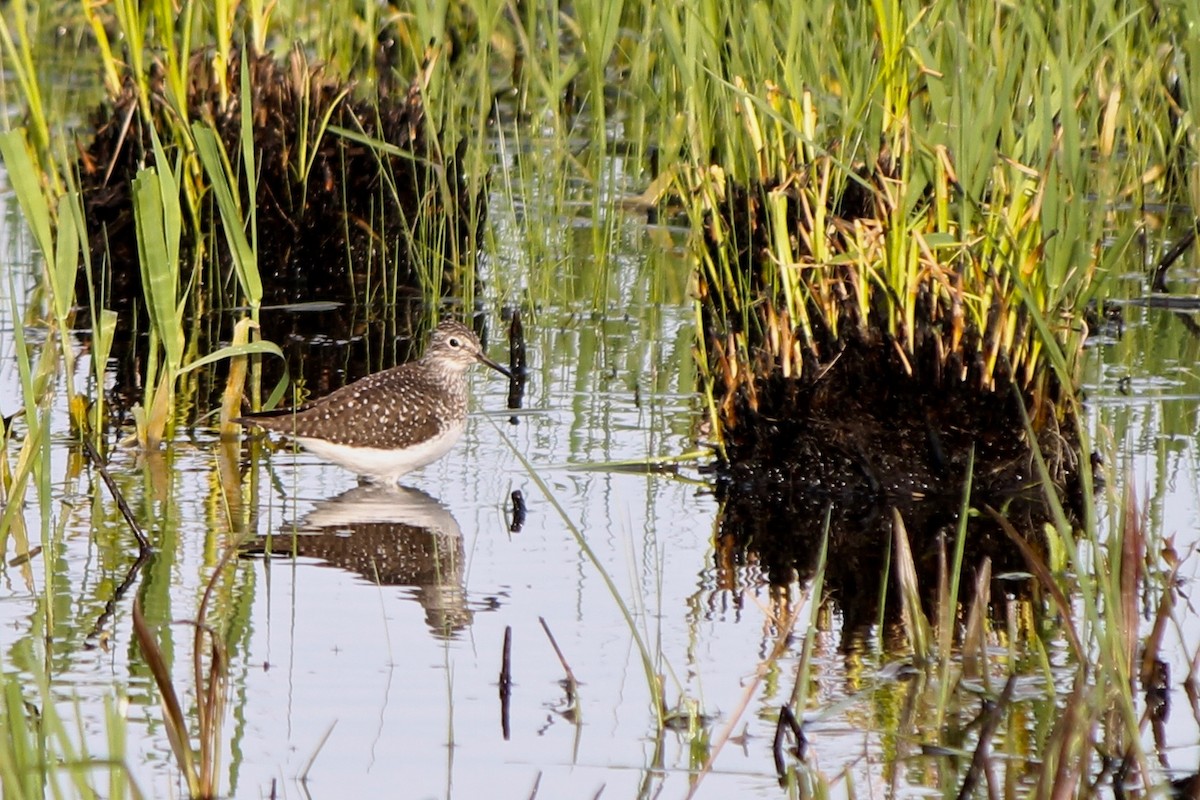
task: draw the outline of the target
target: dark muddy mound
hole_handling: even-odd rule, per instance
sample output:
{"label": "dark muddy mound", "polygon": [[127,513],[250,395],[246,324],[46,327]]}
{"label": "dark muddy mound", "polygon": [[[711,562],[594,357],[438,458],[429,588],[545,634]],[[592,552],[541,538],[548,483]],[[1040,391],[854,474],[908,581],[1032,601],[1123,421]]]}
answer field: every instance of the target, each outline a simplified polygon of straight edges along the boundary
{"label": "dark muddy mound", "polygon": [[[1041,545],[1043,525],[1052,519],[1018,407],[1019,392],[982,393],[956,382],[934,391],[889,355],[893,348],[849,345],[819,380],[808,382],[776,376],[759,381],[755,410],[742,402],[736,427],[726,430],[726,459],[715,467],[715,493],[721,504],[717,537],[719,557],[731,564],[755,562],[768,582],[779,585],[811,578],[817,566],[827,510],[831,520],[826,585],[850,627],[873,625],[877,618],[881,586],[887,586],[891,611],[900,610],[892,579],[881,574],[889,568],[894,510],[899,511],[909,536],[922,588],[931,595],[937,588],[940,550],[952,551],[969,467],[973,456],[971,508],[1002,508],[1006,518],[1036,549]],[[969,576],[987,558],[995,574],[1025,572],[1029,567],[997,523],[984,514],[969,519],[965,560]],[[1054,476],[1067,500],[1074,496],[1077,478],[1074,441],[1048,427],[1039,444],[1059,470]],[[1027,581],[1009,582],[993,586],[996,601],[1006,593],[1033,588]]]}

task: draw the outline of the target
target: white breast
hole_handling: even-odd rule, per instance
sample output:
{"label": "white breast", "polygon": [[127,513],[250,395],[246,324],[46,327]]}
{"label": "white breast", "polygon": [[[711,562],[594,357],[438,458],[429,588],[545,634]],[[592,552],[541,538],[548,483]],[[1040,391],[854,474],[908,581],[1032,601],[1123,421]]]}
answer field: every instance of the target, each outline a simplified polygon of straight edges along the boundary
{"label": "white breast", "polygon": [[358,474],[385,482],[395,482],[400,476],[433,462],[447,453],[459,439],[465,428],[465,419],[449,425],[438,435],[413,446],[400,450],[347,446],[307,437],[297,437],[297,441],[306,449],[322,458],[340,465]]}

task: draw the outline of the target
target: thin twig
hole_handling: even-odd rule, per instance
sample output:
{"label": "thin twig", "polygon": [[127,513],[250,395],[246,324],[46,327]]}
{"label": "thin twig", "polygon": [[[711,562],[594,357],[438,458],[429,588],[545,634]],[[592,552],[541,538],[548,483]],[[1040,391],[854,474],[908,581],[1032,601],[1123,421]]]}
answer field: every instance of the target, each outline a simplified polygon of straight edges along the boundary
{"label": "thin twig", "polygon": [[807,746],[807,740],[800,725],[792,711],[789,705],[782,705],[778,717],[773,745],[773,755],[777,775],[781,782],[786,779],[786,760],[784,756],[784,743],[788,732],[792,733],[796,743],[794,751],[798,758],[803,759]]}
{"label": "thin twig", "polygon": [[1190,248],[1197,238],[1197,225],[1200,224],[1200,220],[1196,220],[1175,243],[1173,247],[1162,257],[1156,266],[1152,282],[1152,292],[1164,293],[1168,291],[1166,280],[1167,272],[1171,265],[1176,261]]}
{"label": "thin twig", "polygon": [[306,763],[299,777],[301,784],[307,783],[309,773],[317,758],[337,724],[336,718],[330,725],[319,741],[314,751]]}
{"label": "thin twig", "polygon": [[540,770],[535,777],[535,781],[529,796],[529,800],[536,800],[539,788],[542,775]]}
{"label": "thin twig", "polygon": [[153,553],[149,541],[120,490],[108,471],[106,466],[89,438],[83,436],[82,441],[89,459],[103,480],[138,543],[138,555],[127,571],[124,578],[108,601],[85,639],[85,647],[92,648],[109,620],[115,613],[117,606],[131,586],[136,582],[141,569]]}
{"label": "thin twig", "polygon": [[96,642],[108,622],[114,614],[118,605],[131,586],[136,582],[140,570],[150,558],[152,551],[148,550],[139,550],[138,556],[128,569],[124,578],[107,601],[103,610],[97,618],[92,628],[85,638],[85,649],[92,649],[96,647]]}
{"label": "thin twig", "polygon": [[578,683],[572,671],[548,626],[544,618],[539,616],[539,620],[566,674],[568,699],[572,699],[576,696]]}
{"label": "thin twig", "polygon": [[134,534],[139,546],[139,558],[143,558],[151,553],[152,549],[150,543],[119,488],[109,473],[105,464],[88,437],[83,437],[82,441],[90,460],[96,468],[115,501],[122,515]]}
{"label": "thin twig", "polygon": [[[980,777],[987,769],[990,757],[990,747],[991,741],[1003,718],[1015,690],[1016,674],[1010,675],[999,698],[988,706],[970,766],[958,795],[958,800],[964,800],[972,795]],[[989,794],[992,785],[989,779]]]}

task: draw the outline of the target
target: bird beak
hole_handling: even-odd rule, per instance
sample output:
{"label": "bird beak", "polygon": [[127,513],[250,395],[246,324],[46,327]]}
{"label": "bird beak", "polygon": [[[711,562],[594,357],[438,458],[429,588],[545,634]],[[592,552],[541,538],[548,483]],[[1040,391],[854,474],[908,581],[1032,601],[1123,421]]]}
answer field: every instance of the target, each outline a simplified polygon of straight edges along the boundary
{"label": "bird beak", "polygon": [[495,370],[511,380],[513,376],[509,370],[488,358],[482,354],[478,354],[476,357],[479,362]]}

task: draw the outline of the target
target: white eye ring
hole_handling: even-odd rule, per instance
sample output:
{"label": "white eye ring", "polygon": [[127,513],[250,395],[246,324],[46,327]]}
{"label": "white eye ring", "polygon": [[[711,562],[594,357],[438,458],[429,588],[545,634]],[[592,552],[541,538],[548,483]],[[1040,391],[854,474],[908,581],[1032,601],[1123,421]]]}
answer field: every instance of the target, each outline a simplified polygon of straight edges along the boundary
{"label": "white eye ring", "polygon": [[461,346],[460,340],[456,337],[450,337],[447,342],[449,346],[453,348],[457,348]]}

